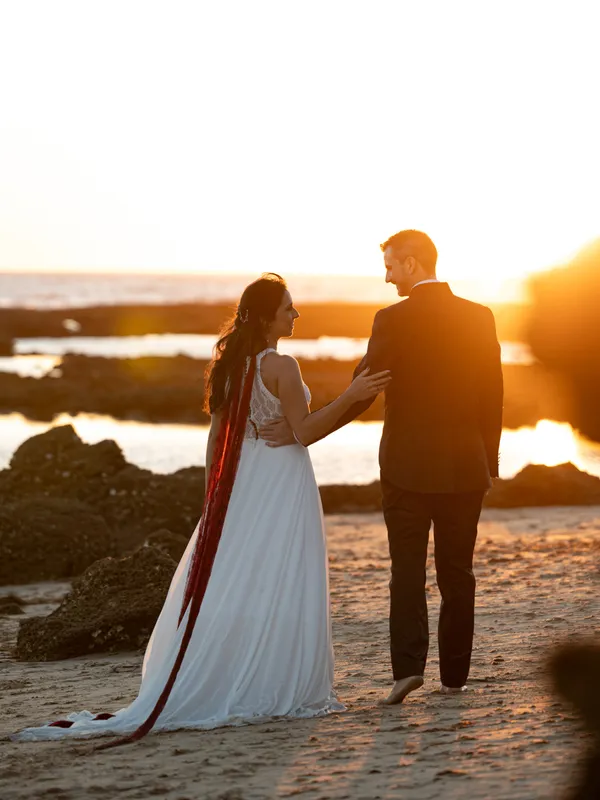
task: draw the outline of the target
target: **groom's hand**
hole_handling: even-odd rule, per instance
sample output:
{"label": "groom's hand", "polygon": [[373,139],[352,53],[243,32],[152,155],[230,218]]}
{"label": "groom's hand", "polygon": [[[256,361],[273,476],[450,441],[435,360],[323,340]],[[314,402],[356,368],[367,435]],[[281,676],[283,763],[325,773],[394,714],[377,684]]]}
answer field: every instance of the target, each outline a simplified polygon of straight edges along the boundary
{"label": "groom's hand", "polygon": [[259,437],[266,441],[268,447],[278,447],[297,444],[292,428],[284,417],[281,417],[270,421],[259,428]]}

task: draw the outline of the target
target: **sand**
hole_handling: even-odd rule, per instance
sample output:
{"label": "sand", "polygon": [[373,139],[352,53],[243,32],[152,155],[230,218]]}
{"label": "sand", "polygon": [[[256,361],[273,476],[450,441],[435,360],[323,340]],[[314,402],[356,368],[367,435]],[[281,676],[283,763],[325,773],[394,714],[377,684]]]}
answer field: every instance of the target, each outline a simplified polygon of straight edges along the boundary
{"label": "sand", "polygon": [[[388,563],[385,530],[380,514],[328,517],[337,690],[348,707],[347,713],[316,720],[283,722],[203,732],[179,732],[153,735],[129,748],[91,754],[89,744],[72,742],[16,744],[7,739],[10,731],[84,708],[94,711],[117,709],[134,697],[139,681],[141,654],[83,658],[62,662],[22,664],[9,660],[18,618],[0,618],[0,799],[51,798],[66,800],[95,797],[245,800],[302,796],[308,798],[470,798],[558,798],[563,794],[587,738],[569,711],[551,695],[542,667],[549,648],[573,636],[600,635],[600,507],[543,509],[487,510],[482,517],[477,555],[478,599],[475,652],[468,693],[451,697],[438,694],[437,649],[434,633],[424,688],[391,709],[377,704],[391,686],[387,639]],[[15,593],[38,602],[28,613],[50,609],[68,588],[65,583],[18,587]],[[430,625],[435,632],[438,595],[429,563]]]}

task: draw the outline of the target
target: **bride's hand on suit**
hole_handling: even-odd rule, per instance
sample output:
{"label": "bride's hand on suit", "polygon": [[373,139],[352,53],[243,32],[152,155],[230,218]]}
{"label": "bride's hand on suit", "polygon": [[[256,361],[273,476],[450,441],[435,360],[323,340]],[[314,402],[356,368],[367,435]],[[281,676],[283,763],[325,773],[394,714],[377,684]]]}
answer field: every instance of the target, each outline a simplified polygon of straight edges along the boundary
{"label": "bride's hand on suit", "polygon": [[367,367],[355,378],[346,391],[345,395],[354,402],[357,402],[369,399],[379,394],[386,389],[392,379],[390,370],[382,371],[371,375],[369,367]]}
{"label": "bride's hand on suit", "polygon": [[[354,403],[370,399],[386,389],[391,380],[391,374],[389,370],[369,375],[370,371],[367,366],[354,380],[338,400],[344,399],[346,405],[353,405]],[[294,436],[294,431],[288,420],[284,417],[279,417],[268,422],[259,429],[259,438],[264,439],[268,447],[281,447],[295,444],[300,441]]]}

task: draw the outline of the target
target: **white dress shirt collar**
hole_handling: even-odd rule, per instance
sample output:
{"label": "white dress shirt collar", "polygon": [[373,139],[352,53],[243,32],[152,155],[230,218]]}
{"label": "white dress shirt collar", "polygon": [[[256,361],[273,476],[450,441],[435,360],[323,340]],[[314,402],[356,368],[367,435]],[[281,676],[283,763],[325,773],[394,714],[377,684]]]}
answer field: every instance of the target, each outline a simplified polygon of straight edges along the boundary
{"label": "white dress shirt collar", "polygon": [[419,282],[415,284],[412,288],[413,289],[420,285],[431,283],[440,283],[440,282],[437,278],[433,278],[431,279],[426,279]]}

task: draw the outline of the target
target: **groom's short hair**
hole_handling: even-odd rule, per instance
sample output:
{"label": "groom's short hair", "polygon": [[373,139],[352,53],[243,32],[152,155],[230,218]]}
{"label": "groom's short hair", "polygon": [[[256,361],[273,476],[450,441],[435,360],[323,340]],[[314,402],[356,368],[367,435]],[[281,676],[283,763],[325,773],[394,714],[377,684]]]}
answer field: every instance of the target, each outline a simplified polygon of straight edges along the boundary
{"label": "groom's short hair", "polygon": [[433,242],[429,236],[423,232],[416,230],[403,230],[388,238],[385,242],[380,245],[381,250],[384,251],[389,247],[391,247],[396,258],[402,259],[412,256],[420,263],[425,271],[429,274],[435,274],[437,259],[437,250]]}

